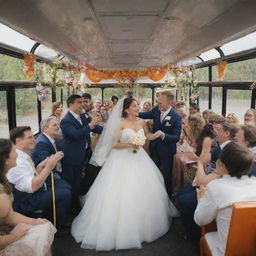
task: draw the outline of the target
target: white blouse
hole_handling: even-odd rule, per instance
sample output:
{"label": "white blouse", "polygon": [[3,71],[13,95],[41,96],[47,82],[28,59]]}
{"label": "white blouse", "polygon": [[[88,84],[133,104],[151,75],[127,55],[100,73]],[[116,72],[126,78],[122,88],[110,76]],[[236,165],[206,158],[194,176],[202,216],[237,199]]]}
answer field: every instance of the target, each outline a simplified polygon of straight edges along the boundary
{"label": "white blouse", "polygon": [[211,232],[206,235],[206,239],[212,252],[213,256],[223,256],[225,253],[226,243],[231,217],[232,211],[232,207],[233,203],[241,201],[256,201],[256,177],[243,176],[239,179],[235,177],[231,177],[230,175],[224,175],[223,177],[212,181],[206,186],[206,192],[203,198],[199,200],[194,216],[194,220],[199,226],[203,226],[210,223],[215,219],[217,224],[217,232]]}

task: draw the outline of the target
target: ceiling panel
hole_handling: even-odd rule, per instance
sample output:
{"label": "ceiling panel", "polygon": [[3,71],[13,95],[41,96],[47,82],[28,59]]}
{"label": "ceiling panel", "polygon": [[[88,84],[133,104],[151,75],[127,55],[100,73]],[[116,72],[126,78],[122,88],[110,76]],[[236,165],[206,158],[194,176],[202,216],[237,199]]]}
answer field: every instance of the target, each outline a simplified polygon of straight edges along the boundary
{"label": "ceiling panel", "polygon": [[129,40],[148,40],[154,28],[154,26],[157,21],[158,17],[156,16],[133,16],[129,15],[127,16],[101,16],[100,19],[102,25],[103,31],[107,39],[112,40],[122,40],[126,39]]}
{"label": "ceiling panel", "polygon": [[156,12],[163,11],[169,1],[170,0],[118,0],[92,0],[92,5],[95,11],[100,12]]}

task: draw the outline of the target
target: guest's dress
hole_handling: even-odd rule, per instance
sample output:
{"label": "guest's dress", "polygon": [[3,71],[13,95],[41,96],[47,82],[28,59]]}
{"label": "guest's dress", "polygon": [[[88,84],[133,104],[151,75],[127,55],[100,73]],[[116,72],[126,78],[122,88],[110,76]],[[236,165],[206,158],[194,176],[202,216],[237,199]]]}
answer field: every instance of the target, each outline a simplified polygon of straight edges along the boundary
{"label": "guest's dress", "polygon": [[[164,181],[162,175],[157,167],[142,147],[135,154],[131,148],[119,149],[112,149],[107,159],[85,199],[85,203],[81,212],[73,221],[71,232],[77,242],[82,242],[81,248],[86,248],[100,250],[104,250],[136,248],[141,248],[141,243],[154,241],[166,233],[169,229],[171,222],[171,216],[177,215],[177,211],[170,201],[164,185]],[[120,143],[128,143],[130,136],[135,133],[144,133],[143,129],[136,131],[130,128],[122,129]]]}
{"label": "guest's dress", "polygon": [[[30,226],[27,234],[16,241],[10,244],[0,251],[0,256],[44,256],[50,248],[52,244],[56,230],[54,226],[49,222],[37,225],[28,225]],[[4,224],[2,219],[0,219],[0,236],[3,235],[9,234],[12,228]],[[3,187],[0,183],[0,194],[6,193],[5,192]],[[12,195],[9,195],[10,201],[12,201]]]}

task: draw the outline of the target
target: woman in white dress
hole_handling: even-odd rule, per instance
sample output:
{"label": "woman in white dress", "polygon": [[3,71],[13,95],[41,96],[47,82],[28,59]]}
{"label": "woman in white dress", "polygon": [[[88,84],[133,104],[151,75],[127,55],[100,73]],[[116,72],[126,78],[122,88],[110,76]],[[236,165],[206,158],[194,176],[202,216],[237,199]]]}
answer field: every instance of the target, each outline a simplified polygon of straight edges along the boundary
{"label": "woman in white dress", "polygon": [[0,139],[0,256],[52,256],[51,247],[56,229],[51,223],[44,219],[39,219],[29,218],[12,210],[12,201],[13,199],[11,191],[11,187],[5,176],[10,169],[16,166],[17,154],[15,150],[15,147],[10,140],[4,139]]}
{"label": "woman in white dress", "polygon": [[137,117],[139,108],[135,99],[129,98],[120,100],[114,109],[93,154],[91,163],[103,166],[97,178],[86,196],[84,205],[82,210],[72,223],[71,233],[77,242],[82,242],[81,248],[86,248],[100,250],[106,250],[136,248],[141,248],[141,242],[150,242],[160,237],[168,231],[171,223],[171,216],[177,215],[177,211],[170,201],[166,192],[162,175],[159,170],[143,148],[133,145],[129,142],[131,135],[141,133],[141,136],[146,135],[148,139],[155,139],[156,135],[148,132],[145,122]]}

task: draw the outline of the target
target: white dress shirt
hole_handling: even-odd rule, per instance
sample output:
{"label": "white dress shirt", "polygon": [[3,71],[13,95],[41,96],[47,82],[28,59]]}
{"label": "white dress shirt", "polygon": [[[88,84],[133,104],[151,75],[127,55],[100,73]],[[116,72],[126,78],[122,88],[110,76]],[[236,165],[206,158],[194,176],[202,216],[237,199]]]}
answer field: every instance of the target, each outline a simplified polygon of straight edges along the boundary
{"label": "white dress shirt", "polygon": [[172,108],[171,106],[167,111],[161,111],[160,118],[161,123],[162,123],[164,119],[168,114],[169,112]]}
{"label": "white dress shirt", "polygon": [[217,225],[217,232],[211,232],[206,234],[205,236],[211,250],[213,256],[223,256],[225,253],[227,237],[231,218],[232,211],[232,207],[233,203],[241,201],[256,201],[256,177],[251,177],[251,178],[246,175],[241,177],[241,179],[236,178],[229,175],[224,175],[223,177],[212,181],[206,186],[206,193],[199,201],[194,215],[194,219],[197,224],[201,226],[211,223],[215,218]]}
{"label": "white dress shirt", "polygon": [[31,159],[29,155],[26,153],[18,149],[16,149],[17,155],[18,153],[17,162],[17,166],[10,169],[7,174],[7,178],[10,183],[14,184],[16,189],[22,192],[33,193],[32,186],[32,180],[35,175],[35,170],[31,164],[29,158]]}
{"label": "white dress shirt", "polygon": [[[55,150],[55,152],[58,152],[55,140],[49,136],[45,133],[43,133],[50,141],[52,144]],[[57,172],[62,173],[62,168],[60,160],[57,162],[57,163],[55,168]]]}
{"label": "white dress shirt", "polygon": [[78,120],[78,123],[79,121],[82,126],[82,123],[80,115],[73,112],[74,111],[69,110],[69,112],[73,115],[76,120]]}

